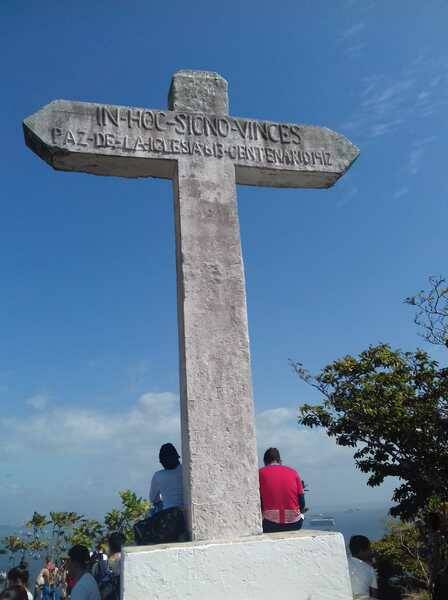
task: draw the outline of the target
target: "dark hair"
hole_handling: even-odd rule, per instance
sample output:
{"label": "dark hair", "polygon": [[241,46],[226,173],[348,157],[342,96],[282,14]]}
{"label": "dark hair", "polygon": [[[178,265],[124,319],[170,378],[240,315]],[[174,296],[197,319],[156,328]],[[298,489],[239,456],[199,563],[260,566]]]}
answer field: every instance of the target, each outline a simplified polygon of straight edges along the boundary
{"label": "dark hair", "polygon": [[28,596],[24,586],[18,585],[14,585],[4,590],[0,595],[0,600],[28,600]]}
{"label": "dark hair", "polygon": [[274,462],[276,462],[280,463],[281,459],[279,451],[277,448],[271,448],[268,448],[264,454],[263,461],[266,466]]}
{"label": "dark hair", "polygon": [[180,463],[179,459],[179,455],[174,445],[170,443],[165,443],[167,444],[162,445],[159,452],[159,460],[162,465],[164,469],[171,470],[176,468]]}
{"label": "dark hair", "polygon": [[121,551],[122,547],[125,540],[124,541],[124,536],[122,533],[118,532],[112,532],[108,538],[108,542],[111,552],[116,553],[122,552]]}
{"label": "dark hair", "polygon": [[13,585],[20,584],[27,585],[29,580],[29,572],[24,568],[19,565],[19,567],[15,567],[9,570],[7,574],[7,579],[15,584]]}
{"label": "dark hair", "polygon": [[369,538],[363,535],[355,535],[350,538],[349,546],[351,554],[355,557],[362,551],[369,550],[370,546],[370,542]]}
{"label": "dark hair", "polygon": [[88,549],[86,546],[79,544],[75,545],[69,550],[68,555],[71,561],[83,567],[87,566],[90,560],[90,554]]}

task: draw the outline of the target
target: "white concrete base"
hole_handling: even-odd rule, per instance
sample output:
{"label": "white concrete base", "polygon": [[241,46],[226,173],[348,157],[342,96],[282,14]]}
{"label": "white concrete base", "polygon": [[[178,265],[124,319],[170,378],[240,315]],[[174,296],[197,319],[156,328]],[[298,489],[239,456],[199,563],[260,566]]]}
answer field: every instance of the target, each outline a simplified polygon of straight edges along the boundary
{"label": "white concrete base", "polygon": [[304,530],[296,533],[262,535],[229,541],[202,542],[126,548],[124,552],[122,580],[122,600],[348,600],[352,598],[344,540],[341,533]]}

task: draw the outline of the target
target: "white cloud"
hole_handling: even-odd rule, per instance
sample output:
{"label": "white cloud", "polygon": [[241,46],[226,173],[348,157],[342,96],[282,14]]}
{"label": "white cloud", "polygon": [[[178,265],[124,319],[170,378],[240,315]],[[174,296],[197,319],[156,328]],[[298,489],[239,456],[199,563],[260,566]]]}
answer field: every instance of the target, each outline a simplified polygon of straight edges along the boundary
{"label": "white cloud", "polygon": [[[369,75],[361,79],[358,94],[358,108],[340,128],[361,139],[366,139],[382,136],[396,131],[400,128],[407,127],[414,121],[427,118],[432,115],[443,112],[448,104],[448,64],[445,57],[433,57],[421,54],[398,73]],[[357,47],[354,39],[350,38],[350,46]]]}
{"label": "white cloud", "polygon": [[344,53],[351,58],[356,58],[360,56],[367,45],[365,42],[361,41],[360,37],[365,27],[365,22],[358,22],[345,29],[339,36],[339,42],[342,44]]}
{"label": "white cloud", "polygon": [[[136,404],[123,411],[101,411],[97,409],[55,405],[51,407],[44,413],[36,414],[25,420],[8,417],[0,419],[0,426],[9,432],[10,444],[14,444],[17,451],[23,451],[33,448],[42,453],[63,454],[70,452],[82,454],[103,454],[106,447],[108,451],[123,449],[124,445],[129,452],[141,447],[152,446],[167,436],[178,436],[179,428],[178,400],[176,395],[169,393],[154,394],[149,393],[141,395]],[[40,409],[46,406],[45,397],[35,396],[26,402]]]}
{"label": "white cloud", "polygon": [[[89,514],[101,513],[115,503],[117,490],[130,487],[145,496],[152,472],[159,467],[157,459],[159,446],[166,441],[171,441],[180,447],[180,426],[178,396],[172,393],[145,393],[134,404],[121,409],[108,411],[74,406],[47,405],[47,411],[35,413],[25,420],[12,417],[2,417],[0,423],[3,434],[0,439],[0,455],[9,462],[8,470],[14,473],[9,485],[0,489],[0,500],[10,504],[10,510],[14,514],[16,490],[26,484],[28,493],[19,499],[24,518],[35,510],[47,511],[51,509],[76,510]],[[365,488],[365,478],[355,471],[351,450],[339,447],[321,431],[298,427],[296,410],[292,407],[280,407],[259,412],[257,416],[257,434],[260,462],[265,449],[270,446],[279,447],[285,462],[297,468],[311,489],[311,497],[320,505],[328,506],[329,502],[341,504],[375,496]]]}
{"label": "white cloud", "polygon": [[47,407],[48,403],[48,396],[44,394],[37,394],[25,400],[25,403],[29,406],[38,411],[42,411],[43,410]]}
{"label": "white cloud", "polygon": [[420,172],[422,164],[425,154],[426,150],[426,146],[432,143],[436,140],[435,136],[425,138],[416,140],[413,144],[409,155],[408,170],[410,175],[416,175]]}

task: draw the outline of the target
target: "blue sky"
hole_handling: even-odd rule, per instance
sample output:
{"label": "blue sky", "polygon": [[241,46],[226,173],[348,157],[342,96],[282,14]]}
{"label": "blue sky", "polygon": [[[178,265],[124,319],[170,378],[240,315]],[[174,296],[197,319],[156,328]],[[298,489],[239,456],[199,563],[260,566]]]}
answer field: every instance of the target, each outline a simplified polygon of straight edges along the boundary
{"label": "blue sky", "polygon": [[403,298],[421,288],[430,274],[446,274],[446,155],[448,92],[447,3],[441,0],[384,2],[345,0],[298,2],[174,0],[166,4],[140,0],[19,3],[3,0],[0,6],[0,33],[2,145],[0,211],[0,402],[0,522],[20,523],[35,510],[74,510],[98,515],[113,504],[117,490],[130,486],[145,495],[160,442],[179,438],[176,305],[171,182],[156,180],[128,180],[55,172],[24,147],[21,120],[55,98],[165,108],[171,73],[181,68],[215,70],[228,79],[232,115],[322,125],[343,133],[361,148],[361,156],[348,174],[330,190],[290,190],[238,187],[238,200],[246,274],[259,450],[274,443],[309,483],[314,507],[388,501],[392,485],[371,491],[354,468],[349,452],[338,448],[321,433],[297,430],[295,416],[299,403],[316,398],[292,373],[287,359],[296,359],[315,370],[337,357],[383,340],[410,350],[421,343]]}

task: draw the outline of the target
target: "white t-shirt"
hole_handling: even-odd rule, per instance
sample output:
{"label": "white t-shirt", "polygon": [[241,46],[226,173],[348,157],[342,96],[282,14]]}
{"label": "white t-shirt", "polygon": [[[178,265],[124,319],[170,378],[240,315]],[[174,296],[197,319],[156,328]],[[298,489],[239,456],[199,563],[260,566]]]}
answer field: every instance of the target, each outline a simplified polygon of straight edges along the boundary
{"label": "white t-shirt", "polygon": [[150,489],[149,500],[153,503],[162,500],[164,509],[175,507],[183,508],[184,504],[183,497],[183,488],[182,465],[178,465],[175,469],[163,469],[156,472],[153,476]]}
{"label": "white t-shirt", "polygon": [[349,556],[348,561],[353,597],[358,600],[367,600],[371,598],[370,593],[370,588],[377,589],[377,577],[375,569],[370,565],[363,561],[355,557]]}
{"label": "white t-shirt", "polygon": [[71,600],[101,600],[100,593],[96,582],[93,576],[89,573],[85,573],[77,582],[74,587],[72,591],[70,596]]}

